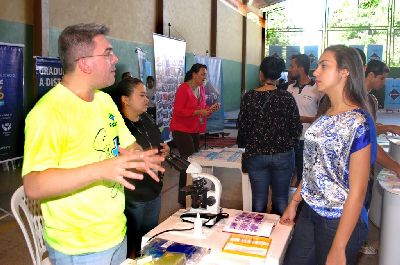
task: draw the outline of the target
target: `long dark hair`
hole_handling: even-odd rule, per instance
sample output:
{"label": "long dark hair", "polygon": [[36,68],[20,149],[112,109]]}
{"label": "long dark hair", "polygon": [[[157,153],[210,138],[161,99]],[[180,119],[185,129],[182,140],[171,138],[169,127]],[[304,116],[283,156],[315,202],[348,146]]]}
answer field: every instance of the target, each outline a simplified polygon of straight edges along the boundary
{"label": "long dark hair", "polygon": [[[349,73],[344,89],[344,94],[345,98],[349,100],[363,109],[370,112],[366,102],[367,98],[367,90],[364,85],[364,70],[362,60],[358,52],[353,48],[348,47],[344,45],[334,45],[325,49],[324,52],[329,51],[333,52],[337,63],[337,68],[340,70],[346,69]],[[331,107],[331,103],[329,97],[325,96],[322,101],[319,108],[317,116],[327,113],[325,112]]]}
{"label": "long dark hair", "polygon": [[122,96],[126,96],[129,97],[133,92],[135,87],[139,84],[143,84],[143,83],[140,79],[136,78],[132,78],[128,79],[124,79],[120,81],[116,87],[115,93],[114,96],[114,100],[119,110],[121,111],[122,107]]}
{"label": "long dark hair", "polygon": [[186,72],[184,80],[184,82],[187,82],[191,80],[192,78],[192,74],[194,73],[198,73],[202,68],[207,69],[207,66],[203,64],[199,63],[196,63],[192,65],[191,69],[187,72]]}

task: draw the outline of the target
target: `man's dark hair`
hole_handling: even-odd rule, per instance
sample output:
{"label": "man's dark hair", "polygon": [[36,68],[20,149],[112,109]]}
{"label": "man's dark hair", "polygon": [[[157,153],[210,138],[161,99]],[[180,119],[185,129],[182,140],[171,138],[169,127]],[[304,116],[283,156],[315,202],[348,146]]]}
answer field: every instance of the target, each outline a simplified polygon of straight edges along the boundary
{"label": "man's dark hair", "polygon": [[155,80],[153,76],[147,76],[146,81],[146,85],[150,80],[154,82],[155,82]]}
{"label": "man's dark hair", "polygon": [[260,66],[260,70],[263,74],[265,79],[269,79],[276,80],[281,77],[282,72],[285,68],[285,64],[284,60],[278,57],[273,56],[269,56],[264,58]]}
{"label": "man's dark hair", "polygon": [[304,54],[296,54],[298,55],[294,55],[292,59],[295,59],[296,61],[296,65],[303,68],[306,75],[310,74],[309,73],[310,65],[310,60],[308,55]]}
{"label": "man's dark hair", "polygon": [[389,67],[383,62],[378,60],[371,60],[367,63],[367,67],[365,73],[366,78],[367,76],[371,71],[375,76],[379,75],[383,75],[385,73],[389,73],[390,71]]}
{"label": "man's dark hair", "polygon": [[108,35],[109,29],[105,25],[93,23],[86,24],[80,23],[82,24],[73,25],[66,27],[61,33],[58,40],[58,50],[61,61],[63,68],[64,73],[70,73],[75,69],[76,65],[76,61],[80,58],[91,55],[91,53],[94,49],[93,38],[98,35]]}
{"label": "man's dark hair", "polygon": [[360,48],[355,48],[359,54],[363,63],[364,67],[366,64],[366,56],[363,50],[359,49]]}
{"label": "man's dark hair", "polygon": [[130,72],[128,71],[126,72],[124,72],[121,77],[123,78],[121,79],[125,79],[129,76],[132,76]]}

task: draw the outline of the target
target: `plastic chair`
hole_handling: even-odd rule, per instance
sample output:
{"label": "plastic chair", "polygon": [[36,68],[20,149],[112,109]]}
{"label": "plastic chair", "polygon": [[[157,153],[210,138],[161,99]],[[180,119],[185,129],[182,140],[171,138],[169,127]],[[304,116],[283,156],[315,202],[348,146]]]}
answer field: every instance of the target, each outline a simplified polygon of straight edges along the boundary
{"label": "plastic chair", "polygon": [[[43,234],[43,219],[42,215],[39,201],[31,200],[26,197],[23,186],[20,186],[14,193],[11,199],[11,209],[14,216],[22,232],[26,242],[34,265],[52,265],[48,257],[44,257],[44,255],[47,251],[46,247],[44,243]],[[21,209],[26,218],[27,224],[29,225],[30,235],[27,229],[23,216],[20,210]]]}

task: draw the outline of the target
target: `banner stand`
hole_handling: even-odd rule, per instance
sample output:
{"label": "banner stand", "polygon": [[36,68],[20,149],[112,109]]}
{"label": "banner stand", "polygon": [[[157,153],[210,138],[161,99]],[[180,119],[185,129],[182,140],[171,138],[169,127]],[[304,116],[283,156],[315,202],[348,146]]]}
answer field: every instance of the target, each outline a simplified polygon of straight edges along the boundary
{"label": "banner stand", "polygon": [[10,171],[10,164],[11,166],[11,170],[15,170],[18,166],[18,163],[20,159],[22,163],[23,156],[19,157],[16,157],[14,158],[1,161],[0,160],[0,164],[2,167],[2,171]]}

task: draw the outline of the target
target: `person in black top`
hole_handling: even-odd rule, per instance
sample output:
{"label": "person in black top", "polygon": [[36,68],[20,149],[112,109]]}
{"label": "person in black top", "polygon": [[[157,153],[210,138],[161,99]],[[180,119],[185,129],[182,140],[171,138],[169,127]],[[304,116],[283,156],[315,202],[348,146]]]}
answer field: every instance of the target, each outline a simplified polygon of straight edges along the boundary
{"label": "person in black top", "polygon": [[[143,173],[143,180],[139,181],[133,180],[132,181],[136,188],[133,190],[125,189],[125,214],[127,218],[127,224],[128,256],[137,255],[140,253],[142,236],[158,225],[159,216],[161,204],[160,194],[163,183],[161,176],[159,182],[154,181],[149,175]],[[122,80],[117,86],[115,99],[118,107],[124,119],[126,125],[140,146],[145,150],[153,148],[159,148],[162,156],[166,157],[169,152],[169,148],[167,144],[162,142],[160,132],[155,123],[146,111],[148,106],[149,101],[146,95],[146,89],[142,81],[136,78]]]}
{"label": "person in black top", "polygon": [[248,172],[252,191],[252,211],[265,213],[267,209],[269,186],[272,185],[272,203],[273,211],[281,216],[287,205],[290,182],[294,166],[294,151],[293,147],[301,133],[302,129],[299,113],[296,103],[292,95],[285,90],[277,89],[276,84],[276,80],[280,77],[285,65],[282,59],[274,57],[267,57],[261,62],[259,75],[262,86],[248,92],[243,97],[241,104],[238,122],[238,146],[245,149],[242,159],[242,167],[245,172]]}

